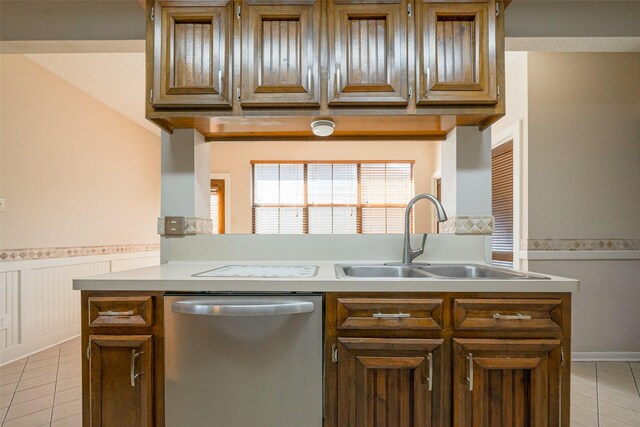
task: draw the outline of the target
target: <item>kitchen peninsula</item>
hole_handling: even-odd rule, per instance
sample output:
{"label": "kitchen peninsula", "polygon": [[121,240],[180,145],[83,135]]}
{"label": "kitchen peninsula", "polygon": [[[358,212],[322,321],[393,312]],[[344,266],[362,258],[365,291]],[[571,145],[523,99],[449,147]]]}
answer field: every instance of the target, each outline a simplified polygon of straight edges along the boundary
{"label": "kitchen peninsula", "polygon": [[[177,425],[165,422],[170,401],[165,401],[167,377],[174,375],[173,346],[166,345],[176,327],[166,316],[208,317],[182,313],[165,301],[204,299],[237,297],[226,309],[237,308],[257,294],[308,301],[316,294],[323,297],[315,300],[317,313],[323,313],[324,337],[306,345],[318,351],[317,360],[324,360],[316,395],[317,419],[308,418],[308,426],[360,425],[375,417],[391,420],[385,425],[466,426],[508,418],[508,425],[568,425],[568,409],[571,293],[579,289],[575,280],[537,274],[528,278],[446,278],[433,275],[420,278],[337,278],[336,265],[378,265],[397,260],[400,236],[373,236],[199,236],[181,239],[168,239],[166,248],[173,260],[159,266],[77,280],[74,287],[83,291],[83,341],[88,358],[83,362],[85,390],[93,403],[85,412],[85,422],[90,426],[98,418],[105,425],[118,414],[108,412],[116,406],[136,414],[137,425]],[[429,235],[427,255],[417,259],[418,265],[483,265],[484,236]],[[318,269],[311,277],[298,278],[266,277],[203,277],[199,275],[225,266],[312,266]],[[122,390],[109,389],[109,376],[128,378],[131,370],[131,386],[123,400]],[[233,258],[231,247],[245,247],[244,258]],[[120,358],[101,360],[122,351]],[[202,339],[208,336],[204,329],[198,328]]]}

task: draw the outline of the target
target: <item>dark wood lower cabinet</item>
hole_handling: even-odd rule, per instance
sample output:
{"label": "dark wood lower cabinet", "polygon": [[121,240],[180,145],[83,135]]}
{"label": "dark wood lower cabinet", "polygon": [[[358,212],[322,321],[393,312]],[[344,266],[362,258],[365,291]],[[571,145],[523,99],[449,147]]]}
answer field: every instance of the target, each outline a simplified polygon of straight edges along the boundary
{"label": "dark wood lower cabinet", "polygon": [[442,362],[441,339],[399,339],[377,338],[338,338],[338,384],[337,397],[338,427],[355,426],[359,427],[374,426],[425,427],[435,425],[431,422],[441,414],[440,403],[442,394],[441,379]]}
{"label": "dark wood lower cabinet", "polygon": [[454,426],[459,427],[507,426],[520,427],[533,426],[538,427],[559,425],[560,402],[560,387],[561,341],[556,339],[454,339]]}
{"label": "dark wood lower cabinet", "polygon": [[153,426],[153,347],[152,336],[148,335],[119,336],[115,335],[93,335],[89,337],[90,347],[90,368],[91,426],[124,427]]}
{"label": "dark wood lower cabinet", "polygon": [[[325,297],[326,396],[325,427],[549,427],[569,427],[571,298],[569,294],[393,293],[328,293]],[[416,320],[427,317],[427,312],[411,310],[411,301],[427,301],[437,301],[437,322],[429,323],[430,329],[416,328]],[[346,323],[345,318],[359,321]],[[463,302],[467,310],[460,310]]]}

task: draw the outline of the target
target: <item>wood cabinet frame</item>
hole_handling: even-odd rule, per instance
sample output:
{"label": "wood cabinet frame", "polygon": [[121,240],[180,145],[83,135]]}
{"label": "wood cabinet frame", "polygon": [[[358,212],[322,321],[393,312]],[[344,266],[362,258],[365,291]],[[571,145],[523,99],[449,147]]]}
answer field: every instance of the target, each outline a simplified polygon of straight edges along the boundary
{"label": "wood cabinet frame", "polygon": [[[328,77],[328,102],[330,106],[351,105],[373,105],[404,106],[408,105],[407,46],[408,38],[407,34],[408,22],[406,0],[390,0],[384,3],[364,0],[328,0],[328,45],[329,50]],[[384,19],[386,23],[385,34],[385,52],[374,51],[379,55],[384,54],[385,72],[386,79],[385,83],[367,84],[350,84],[349,63],[351,53],[348,44],[350,39],[349,20],[355,18],[377,18]]]}
{"label": "wood cabinet frame", "polygon": [[[242,80],[240,104],[244,107],[286,107],[299,106],[318,107],[320,100],[320,0],[296,0],[291,3],[276,5],[270,0],[252,0],[243,2],[242,25]],[[298,48],[296,53],[299,85],[266,85],[262,79],[263,58],[264,60],[262,25],[263,20],[294,20],[299,22]]]}
{"label": "wood cabinet frame", "polygon": [[[453,3],[436,3],[425,0],[417,0],[416,5],[417,12],[416,23],[416,71],[417,105],[438,104],[497,104],[497,61],[495,0],[464,0]],[[469,19],[474,22],[473,45],[474,55],[472,68],[473,82],[443,82],[439,80],[438,60],[437,23],[440,16],[446,19],[459,18]]]}
{"label": "wood cabinet frame", "polygon": [[[155,2],[154,78],[152,97],[154,107],[175,107],[204,106],[212,108],[231,108],[231,66],[232,62],[231,35],[232,22],[231,17],[233,0],[217,0],[204,2],[190,1],[169,1],[159,0]],[[200,52],[197,53],[195,36],[184,35],[193,45],[192,56],[186,56],[185,63],[191,58],[192,66],[197,69],[196,62],[202,62],[200,73],[208,72],[208,84],[181,86],[174,84],[177,78],[175,74],[177,56],[175,42],[175,29],[177,23],[209,24],[211,28],[210,38],[200,40]],[[188,74],[195,74],[198,70],[190,70],[187,65]],[[193,80],[196,75],[185,77],[186,80]],[[205,42],[209,44],[207,49]]]}

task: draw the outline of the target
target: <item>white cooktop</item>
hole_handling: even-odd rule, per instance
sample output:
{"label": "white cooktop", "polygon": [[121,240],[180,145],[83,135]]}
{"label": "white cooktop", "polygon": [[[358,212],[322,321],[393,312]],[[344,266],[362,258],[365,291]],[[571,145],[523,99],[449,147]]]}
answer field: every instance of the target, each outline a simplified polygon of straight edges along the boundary
{"label": "white cooktop", "polygon": [[248,277],[271,278],[308,278],[313,277],[317,274],[318,267],[314,265],[230,265],[192,275],[195,277]]}

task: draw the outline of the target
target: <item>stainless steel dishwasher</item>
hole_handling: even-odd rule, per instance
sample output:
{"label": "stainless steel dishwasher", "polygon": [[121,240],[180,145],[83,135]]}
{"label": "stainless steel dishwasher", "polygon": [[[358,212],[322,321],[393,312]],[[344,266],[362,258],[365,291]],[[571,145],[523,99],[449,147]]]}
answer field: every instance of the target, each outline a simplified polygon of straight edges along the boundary
{"label": "stainless steel dishwasher", "polygon": [[194,294],[165,296],[165,410],[167,427],[322,427],[322,370],[323,336],[322,296],[315,294],[276,294],[232,295]]}

